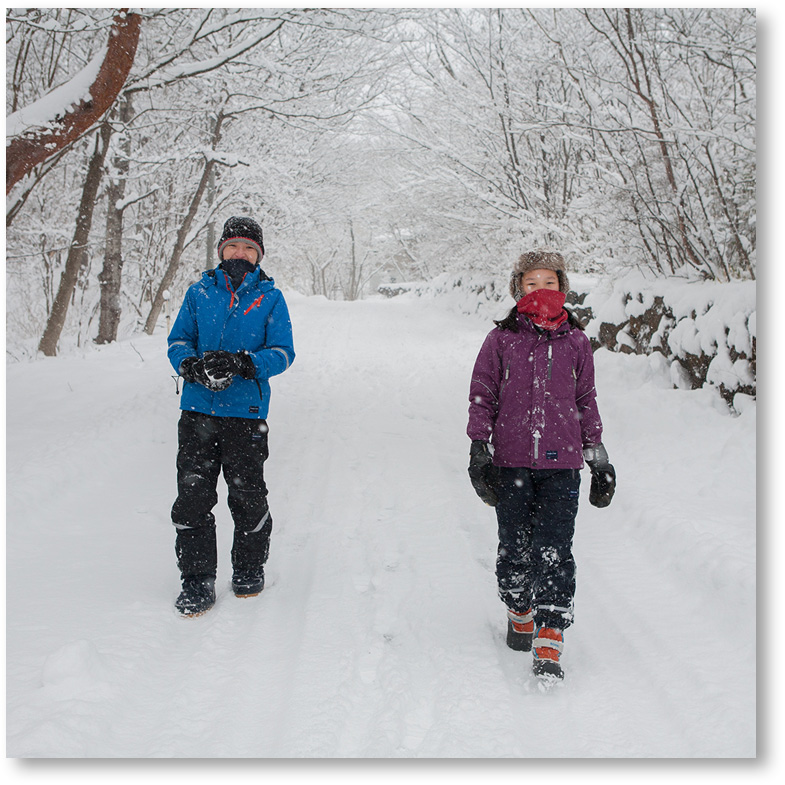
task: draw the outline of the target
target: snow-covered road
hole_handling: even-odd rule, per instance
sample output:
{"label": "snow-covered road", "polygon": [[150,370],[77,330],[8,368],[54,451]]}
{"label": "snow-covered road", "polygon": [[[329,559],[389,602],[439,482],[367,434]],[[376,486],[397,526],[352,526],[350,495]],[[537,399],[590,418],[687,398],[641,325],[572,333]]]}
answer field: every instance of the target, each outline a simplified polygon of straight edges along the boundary
{"label": "snow-covered road", "polygon": [[495,518],[468,483],[467,394],[472,362],[490,325],[420,300],[338,302],[290,295],[298,361],[273,383],[267,477],[274,527],[267,588],[258,599],[237,600],[229,588],[230,519],[223,495],[219,507],[219,602],[204,618],[181,620],[171,606],[179,588],[168,512],[174,499],[177,405],[162,333],[59,358],[7,366],[7,755],[14,757],[747,757],[755,756],[755,406],[734,419],[714,404],[710,393],[671,390],[666,371],[651,360],[600,352],[596,355],[605,440],[620,479],[612,507],[600,511],[588,505],[585,480],[575,542],[578,576],[575,625],[566,634],[565,685],[543,696],[529,678],[529,656],[506,649],[504,612],[494,590]]}

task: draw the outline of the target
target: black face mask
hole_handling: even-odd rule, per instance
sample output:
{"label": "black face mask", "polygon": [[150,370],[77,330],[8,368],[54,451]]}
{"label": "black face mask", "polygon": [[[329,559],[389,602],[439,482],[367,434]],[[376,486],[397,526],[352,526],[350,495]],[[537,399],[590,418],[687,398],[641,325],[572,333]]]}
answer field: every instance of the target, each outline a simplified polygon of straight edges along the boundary
{"label": "black face mask", "polygon": [[231,280],[232,284],[235,289],[239,286],[242,281],[244,276],[255,269],[256,264],[243,259],[228,259],[221,262],[220,266]]}

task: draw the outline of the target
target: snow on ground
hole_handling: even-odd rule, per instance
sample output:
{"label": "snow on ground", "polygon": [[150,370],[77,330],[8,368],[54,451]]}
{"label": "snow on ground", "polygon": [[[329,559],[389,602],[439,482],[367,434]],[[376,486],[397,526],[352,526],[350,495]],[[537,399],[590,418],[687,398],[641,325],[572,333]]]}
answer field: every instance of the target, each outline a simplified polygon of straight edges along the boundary
{"label": "snow on ground", "polygon": [[756,751],[755,644],[755,406],[732,418],[709,392],[671,390],[667,370],[646,358],[597,353],[599,403],[620,485],[612,506],[600,511],[588,505],[585,477],[575,543],[578,572],[575,625],[566,633],[565,685],[542,695],[529,677],[530,656],[506,649],[504,612],[494,590],[495,520],[468,483],[467,397],[470,369],[489,324],[412,298],[343,303],[291,295],[297,361],[274,381],[267,477],[274,523],[268,586],[259,598],[236,600],[229,587],[230,519],[223,495],[219,507],[219,597],[215,608],[199,619],[181,620],[172,609],[178,585],[169,512],[175,493],[177,399],[161,333],[57,358],[7,366],[7,756],[13,757],[471,757],[488,758],[607,757],[753,757]]}

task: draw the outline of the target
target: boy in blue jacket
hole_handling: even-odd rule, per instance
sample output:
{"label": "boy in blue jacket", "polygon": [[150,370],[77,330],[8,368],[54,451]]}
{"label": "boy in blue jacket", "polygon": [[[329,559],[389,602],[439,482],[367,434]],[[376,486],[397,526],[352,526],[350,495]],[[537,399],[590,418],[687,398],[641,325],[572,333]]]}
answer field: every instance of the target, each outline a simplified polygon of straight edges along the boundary
{"label": "boy in blue jacket", "polygon": [[256,596],[262,591],[272,525],[262,467],[268,455],[269,378],[286,370],[295,359],[291,323],[284,297],[260,266],[264,251],[261,226],[249,217],[231,217],[226,221],[218,247],[220,263],[189,288],[168,339],[168,357],[176,372],[184,379],[178,435],[177,479],[179,492],[171,512],[176,531],[176,551],[183,587],[175,605],[181,616],[199,616],[214,605],[217,558],[214,507],[217,502],[217,479],[222,470],[228,487],[228,503],[235,527],[232,551],[232,587],[236,597]]}

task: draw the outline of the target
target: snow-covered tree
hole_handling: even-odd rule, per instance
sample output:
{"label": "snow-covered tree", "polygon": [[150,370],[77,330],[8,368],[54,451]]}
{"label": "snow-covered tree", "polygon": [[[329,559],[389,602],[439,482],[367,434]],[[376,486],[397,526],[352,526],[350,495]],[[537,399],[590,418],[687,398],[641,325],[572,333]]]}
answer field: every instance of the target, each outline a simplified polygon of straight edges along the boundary
{"label": "snow-covered tree", "polygon": [[[52,354],[60,336],[105,343],[158,323],[166,292],[173,303],[204,267],[214,265],[219,224],[231,214],[250,214],[261,221],[268,239],[267,261],[280,284],[332,297],[355,298],[368,291],[375,274],[418,280],[466,268],[499,275],[525,247],[559,246],[579,271],[644,265],[658,275],[701,276],[721,281],[755,277],[755,13],[748,9],[171,9],[140,9],[141,27],[132,67],[113,105],[95,123],[25,175],[9,192],[7,203],[8,335],[29,347],[47,332],[45,351]],[[17,119],[101,60],[117,12],[109,9],[22,9],[7,12],[7,114]]]}

